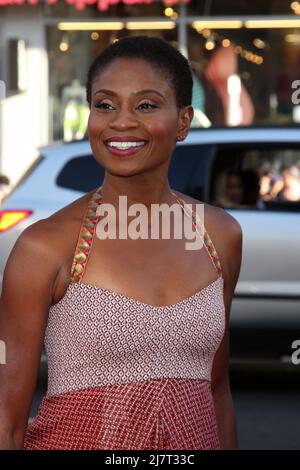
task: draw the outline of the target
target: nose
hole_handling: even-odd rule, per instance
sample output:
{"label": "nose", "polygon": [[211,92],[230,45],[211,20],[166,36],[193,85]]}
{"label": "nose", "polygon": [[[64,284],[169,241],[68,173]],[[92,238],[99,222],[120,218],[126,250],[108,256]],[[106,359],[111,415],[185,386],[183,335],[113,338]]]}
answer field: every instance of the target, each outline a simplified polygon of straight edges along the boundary
{"label": "nose", "polygon": [[138,121],[136,117],[132,111],[126,108],[122,108],[115,113],[113,113],[112,118],[108,126],[112,129],[119,130],[123,130],[130,129],[138,127]]}

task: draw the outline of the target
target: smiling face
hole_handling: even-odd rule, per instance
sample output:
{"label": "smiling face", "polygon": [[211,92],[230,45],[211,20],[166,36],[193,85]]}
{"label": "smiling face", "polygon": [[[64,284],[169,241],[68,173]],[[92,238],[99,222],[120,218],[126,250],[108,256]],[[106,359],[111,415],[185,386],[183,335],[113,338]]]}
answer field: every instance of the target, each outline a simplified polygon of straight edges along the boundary
{"label": "smiling face", "polygon": [[162,167],[167,168],[175,146],[178,135],[186,135],[193,115],[193,111],[191,106],[177,110],[175,92],[170,81],[163,72],[156,69],[149,63],[143,59],[119,58],[110,63],[94,79],[91,92],[91,108],[88,123],[88,135],[95,159],[110,173],[116,176],[130,176],[147,172]]}

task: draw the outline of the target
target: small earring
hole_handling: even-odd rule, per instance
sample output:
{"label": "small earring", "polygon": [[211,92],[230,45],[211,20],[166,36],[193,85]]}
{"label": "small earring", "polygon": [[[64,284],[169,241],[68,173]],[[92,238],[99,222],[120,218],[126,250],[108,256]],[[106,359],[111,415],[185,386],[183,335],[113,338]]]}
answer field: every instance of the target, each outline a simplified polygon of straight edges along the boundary
{"label": "small earring", "polygon": [[183,136],[178,136],[177,139],[177,141],[183,141],[185,137]]}

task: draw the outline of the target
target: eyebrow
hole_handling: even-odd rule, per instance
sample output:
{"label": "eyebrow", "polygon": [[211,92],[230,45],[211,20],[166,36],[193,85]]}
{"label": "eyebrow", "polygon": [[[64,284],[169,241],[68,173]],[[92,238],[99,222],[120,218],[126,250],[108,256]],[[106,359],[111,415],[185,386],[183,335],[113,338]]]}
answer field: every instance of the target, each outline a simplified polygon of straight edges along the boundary
{"label": "eyebrow", "polygon": [[[137,96],[149,93],[153,93],[158,95],[164,99],[164,96],[158,91],[154,89],[144,89],[134,93],[133,94]],[[117,94],[111,90],[102,88],[102,89],[97,90],[94,94],[94,96],[99,93],[102,93],[107,94],[113,96],[117,96]]]}

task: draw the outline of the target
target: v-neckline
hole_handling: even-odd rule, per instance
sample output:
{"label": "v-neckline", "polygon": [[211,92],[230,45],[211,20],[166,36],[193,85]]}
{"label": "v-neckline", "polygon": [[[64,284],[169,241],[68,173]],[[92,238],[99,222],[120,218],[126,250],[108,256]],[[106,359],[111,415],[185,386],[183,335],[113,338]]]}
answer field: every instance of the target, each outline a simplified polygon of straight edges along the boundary
{"label": "v-neckline", "polygon": [[54,306],[58,305],[64,299],[68,292],[74,288],[85,289],[89,289],[100,293],[104,293],[118,298],[139,306],[145,309],[145,308],[155,310],[168,310],[172,309],[177,308],[189,302],[191,302],[219,283],[223,286],[223,278],[220,274],[218,277],[207,285],[198,290],[191,295],[171,304],[156,306],[131,297],[123,293],[117,291],[92,284],[86,283],[79,281],[75,283],[70,283],[67,288],[63,296]]}

